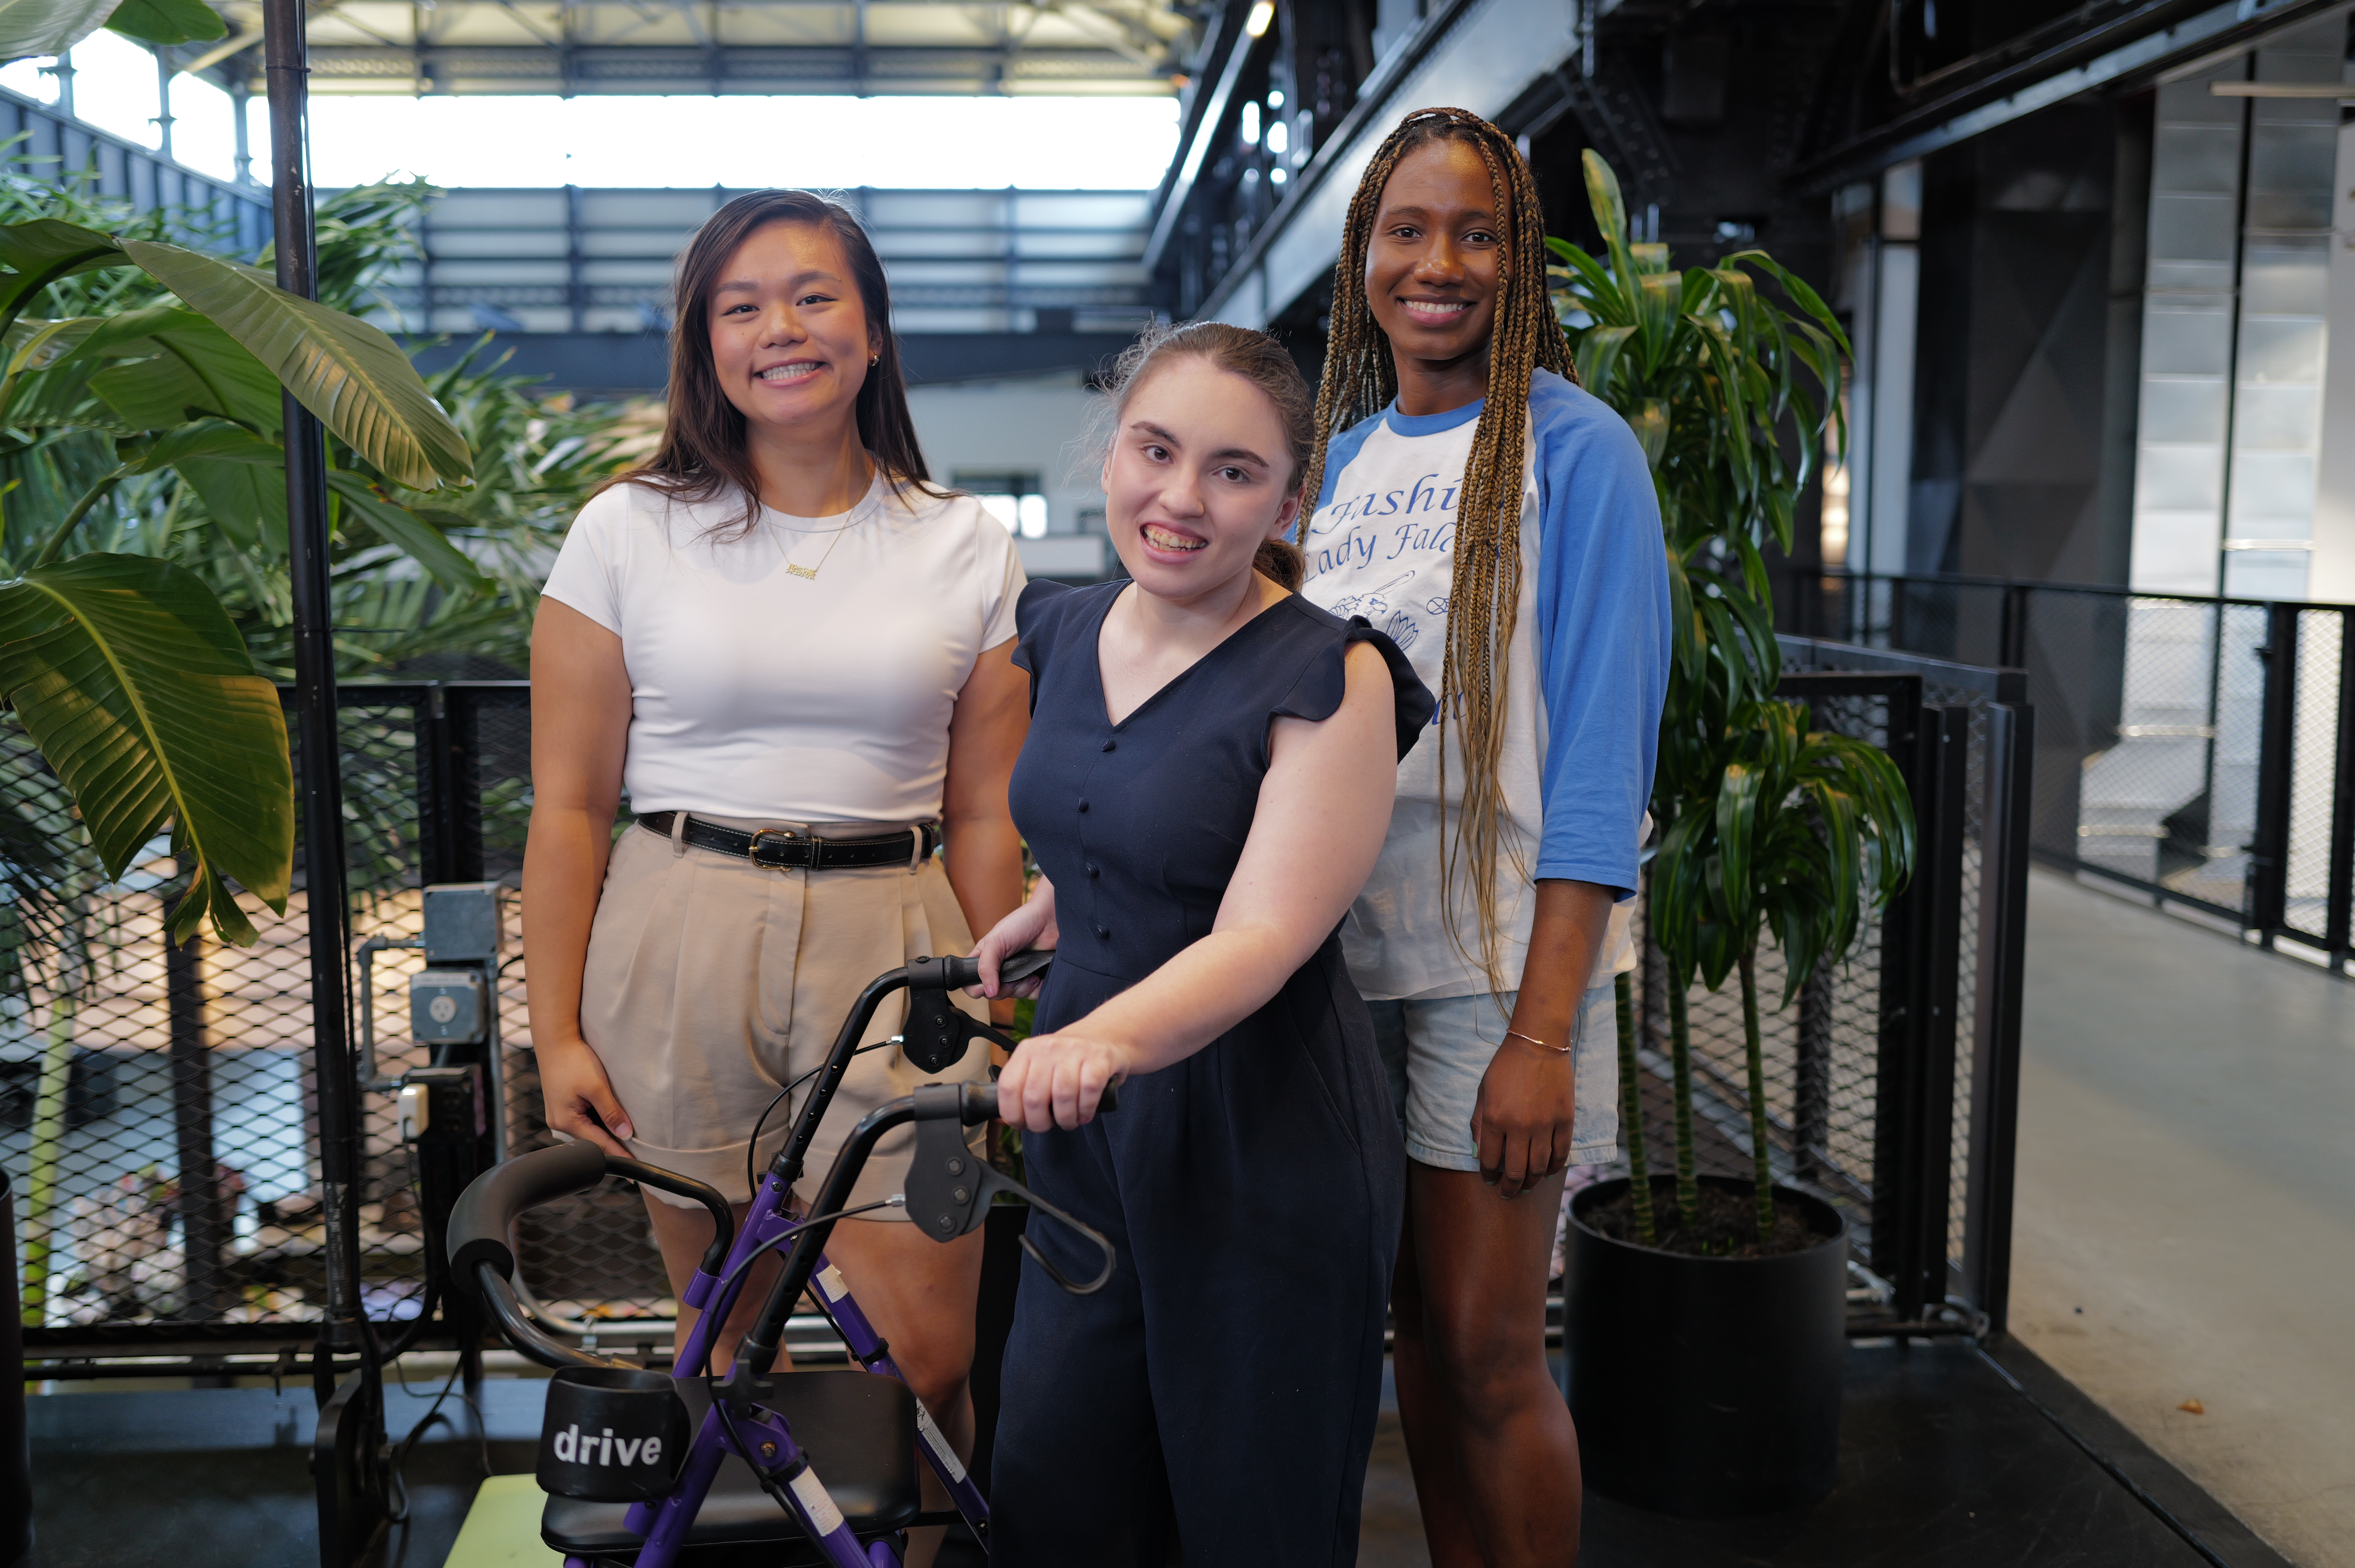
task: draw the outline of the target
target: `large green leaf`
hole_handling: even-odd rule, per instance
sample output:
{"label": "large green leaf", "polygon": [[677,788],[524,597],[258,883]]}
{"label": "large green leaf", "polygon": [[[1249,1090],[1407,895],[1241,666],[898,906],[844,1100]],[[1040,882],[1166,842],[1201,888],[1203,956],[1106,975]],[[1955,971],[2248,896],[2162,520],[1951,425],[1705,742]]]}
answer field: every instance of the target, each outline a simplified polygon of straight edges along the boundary
{"label": "large green leaf", "polygon": [[195,489],[209,519],[239,548],[259,550],[272,564],[284,559],[288,547],[289,514],[282,450],[257,442],[272,454],[267,465],[237,457],[209,456],[181,458],[173,466],[183,481]]}
{"label": "large green leaf", "polygon": [[255,270],[176,246],[128,239],[123,249],[141,267],[243,345],[307,408],[369,462],[401,485],[428,490],[471,478],[473,461],[464,440],[398,346],[381,331],[344,313],[279,290]]}
{"label": "large green leaf", "polygon": [[[111,236],[56,219],[39,219],[21,225],[0,225],[0,264],[8,270],[0,275],[0,314],[12,323],[36,293],[58,279],[81,271],[125,262],[119,245]],[[22,0],[0,0],[0,29],[5,29],[7,9]],[[35,49],[36,54],[59,52],[52,49]]]}
{"label": "large green leaf", "polygon": [[228,29],[222,19],[200,0],[122,0],[106,22],[108,29],[151,45],[169,45],[210,40],[225,37]]}
{"label": "large green leaf", "polygon": [[212,523],[242,548],[258,549],[273,562],[283,558],[287,550],[288,510],[282,449],[227,420],[208,420],[170,432],[145,444],[118,443],[118,454],[143,471],[169,466],[197,493]]}
{"label": "large green leaf", "polygon": [[449,542],[437,526],[373,492],[361,476],[345,471],[331,471],[327,482],[346,506],[346,517],[355,512],[378,535],[405,552],[448,587],[465,592],[488,587],[472,560]]}
{"label": "large green leaf", "polygon": [[108,874],[118,877],[166,822],[172,827],[176,853],[195,862],[195,878],[171,919],[172,940],[187,938],[208,914],[224,940],[250,945],[256,934],[226,885],[231,877],[282,913],[290,885],[293,836],[292,778],[282,712],[275,687],[257,675],[233,624],[200,579],[176,565],[151,557],[92,554],[43,567],[0,586],[0,688],[75,800]]}
{"label": "large green leaf", "polygon": [[217,416],[275,433],[283,419],[280,384],[269,369],[226,331],[194,312],[168,309],[139,313],[150,330],[102,332],[93,334],[80,352],[83,357],[102,356],[119,361],[91,375],[91,386],[133,429],[166,429],[197,418]]}
{"label": "large green leaf", "polygon": [[116,0],[0,0],[0,60],[60,54],[103,26]]}

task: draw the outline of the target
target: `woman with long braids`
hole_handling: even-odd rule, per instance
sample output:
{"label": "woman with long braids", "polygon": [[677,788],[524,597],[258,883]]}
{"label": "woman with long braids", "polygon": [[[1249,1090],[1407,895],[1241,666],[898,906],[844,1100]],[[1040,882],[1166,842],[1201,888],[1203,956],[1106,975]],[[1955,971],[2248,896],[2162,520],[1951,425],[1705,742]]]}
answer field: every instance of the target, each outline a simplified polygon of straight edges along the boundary
{"label": "woman with long braids", "polygon": [[1640,446],[1620,416],[1580,388],[1547,294],[1541,209],[1530,174],[1510,138],[1468,111],[1440,108],[1410,114],[1373,154],[1347,217],[1317,421],[1320,453],[1305,482],[1316,505],[1304,534],[1309,599],[1387,632],[1441,699],[1432,725],[1400,769],[1396,806],[1380,859],[1342,932],[1352,977],[1370,1005],[1409,1154],[1408,1202],[1392,1296],[1399,1401],[1433,1561],[1438,1568],[1510,1568],[1575,1561],[1580,1506],[1576,1436],[1544,1356],[1544,1292],[1565,1167],[1616,1158],[1616,1053],[1611,971],[1624,956],[1670,652],[1668,579],[1657,505]]}
{"label": "woman with long braids", "polygon": [[[532,643],[533,805],[523,874],[531,1032],[550,1128],[711,1183],[746,1212],[748,1170],[776,1156],[800,1102],[762,1109],[821,1061],[866,982],[922,954],[961,953],[1022,900],[1022,852],[1008,810],[1007,781],[1028,726],[1025,676],[1011,662],[1022,573],[1009,534],[972,499],[932,487],[912,426],[881,262],[850,212],[805,191],[763,191],[734,198],[705,222],[679,261],[665,435],[650,460],[590,501],[571,528],[548,581]],[[900,1189],[904,1158],[870,1162],[851,1201],[874,1212],[837,1228],[828,1247],[914,1391],[960,1449],[970,1443],[969,1373],[982,1237],[939,1245],[881,1202]],[[988,1066],[979,1050],[944,1074],[925,1073],[890,1046],[901,1016],[896,1004],[879,1012],[808,1156],[818,1181],[859,1115],[931,1078],[977,1079]],[[683,1290],[714,1230],[706,1212],[646,1188],[647,1214],[674,1288]],[[719,1336],[713,1364],[725,1368],[767,1290],[757,1277]],[[616,836],[612,824],[625,789],[634,821]],[[910,1560],[931,1563],[935,1529]]]}

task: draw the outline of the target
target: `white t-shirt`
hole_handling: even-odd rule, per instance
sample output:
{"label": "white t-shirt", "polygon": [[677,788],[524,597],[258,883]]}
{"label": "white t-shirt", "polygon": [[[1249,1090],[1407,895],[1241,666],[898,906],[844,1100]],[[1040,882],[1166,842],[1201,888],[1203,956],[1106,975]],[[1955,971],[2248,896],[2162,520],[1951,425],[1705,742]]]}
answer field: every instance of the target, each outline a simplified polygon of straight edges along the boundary
{"label": "white t-shirt", "polygon": [[571,528],[543,591],[621,636],[634,700],[623,778],[634,811],[677,810],[794,822],[909,822],[940,814],[954,704],[981,653],[1014,638],[1016,602],[1026,580],[1010,533],[969,496],[934,499],[912,489],[898,493],[879,476],[849,514],[811,520],[764,508],[751,530],[723,543],[709,532],[741,525],[740,500],[679,504],[640,484],[618,484],[588,503]]}

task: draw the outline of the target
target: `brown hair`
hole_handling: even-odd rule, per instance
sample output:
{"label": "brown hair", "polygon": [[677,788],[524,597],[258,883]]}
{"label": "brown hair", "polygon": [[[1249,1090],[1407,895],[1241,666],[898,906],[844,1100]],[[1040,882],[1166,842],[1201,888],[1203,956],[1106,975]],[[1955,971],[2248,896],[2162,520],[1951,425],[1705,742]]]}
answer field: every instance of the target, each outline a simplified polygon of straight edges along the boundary
{"label": "brown hair", "polygon": [[711,352],[708,313],[719,272],[748,238],[771,223],[796,223],[828,228],[842,245],[879,356],[866,375],[855,404],[858,437],[895,491],[913,488],[929,496],[949,493],[932,486],[909,408],[899,342],[891,330],[889,289],[882,265],[857,217],[840,204],[803,190],[767,190],[733,198],[705,221],[680,256],[676,269],[665,425],[659,444],[645,462],[608,482],[638,482],[679,501],[700,503],[734,492],[745,499],[742,519],[729,534],[741,535],[760,517],[759,478],[746,449],[746,419],[720,387]]}
{"label": "brown hair", "polygon": [[[1252,384],[1271,404],[1283,428],[1291,466],[1290,487],[1296,493],[1315,453],[1315,418],[1308,387],[1290,355],[1269,335],[1213,321],[1177,326],[1160,325],[1147,329],[1116,361],[1106,385],[1110,429],[1114,431],[1130,398],[1154,371],[1180,357],[1198,357]],[[1273,537],[1261,541],[1253,567],[1288,591],[1296,591],[1305,577],[1305,556],[1295,542]]]}
{"label": "brown hair", "polygon": [[[1529,393],[1534,370],[1541,366],[1575,381],[1569,344],[1549,299],[1541,205],[1529,170],[1512,140],[1486,120],[1461,109],[1435,108],[1410,112],[1375,151],[1348,208],[1334,286],[1330,341],[1316,407],[1316,445],[1305,485],[1312,505],[1322,486],[1327,442],[1394,400],[1398,385],[1391,345],[1369,307],[1365,274],[1372,229],[1388,181],[1402,156],[1431,143],[1453,140],[1474,147],[1484,163],[1505,238],[1499,253],[1499,294],[1492,332],[1486,396],[1463,477],[1439,712],[1443,728],[1438,762],[1442,811],[1446,812],[1446,726],[1455,726],[1467,772],[1455,834],[1440,834],[1444,921],[1452,943],[1468,957],[1452,894],[1467,868],[1477,888],[1477,959],[1497,992],[1511,989],[1497,965],[1498,935],[1493,893],[1505,820],[1499,763],[1505,730],[1508,654],[1517,620],[1521,560],[1519,528]],[[1505,847],[1518,866],[1522,853],[1517,844]]]}

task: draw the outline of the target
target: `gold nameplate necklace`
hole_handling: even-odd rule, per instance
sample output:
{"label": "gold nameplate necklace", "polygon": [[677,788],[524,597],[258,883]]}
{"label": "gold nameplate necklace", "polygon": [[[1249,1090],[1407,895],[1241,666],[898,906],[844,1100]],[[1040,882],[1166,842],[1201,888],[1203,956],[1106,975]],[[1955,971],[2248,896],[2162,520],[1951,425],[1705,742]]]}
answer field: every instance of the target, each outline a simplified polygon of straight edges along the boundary
{"label": "gold nameplate necklace", "polygon": [[807,567],[797,565],[792,561],[782,540],[777,541],[781,557],[789,575],[809,580],[815,580],[839,542],[841,536],[863,524],[867,519],[863,517],[832,531],[833,537],[816,563]]}

